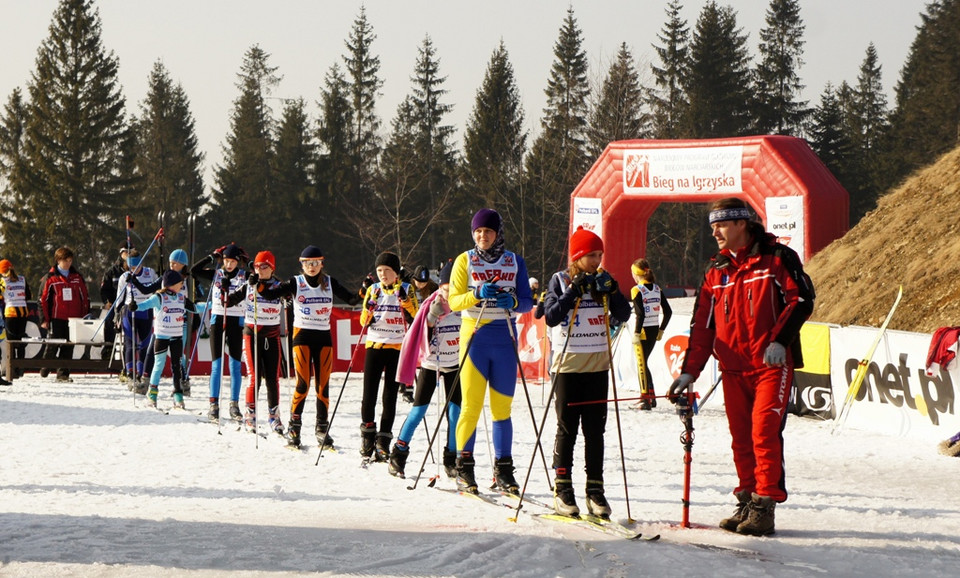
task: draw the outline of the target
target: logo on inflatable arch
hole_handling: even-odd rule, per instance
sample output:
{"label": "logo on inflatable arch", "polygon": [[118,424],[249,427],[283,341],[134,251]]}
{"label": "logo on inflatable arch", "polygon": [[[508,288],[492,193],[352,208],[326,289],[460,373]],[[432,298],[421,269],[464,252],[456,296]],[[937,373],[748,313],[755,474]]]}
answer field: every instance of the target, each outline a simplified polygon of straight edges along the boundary
{"label": "logo on inflatable arch", "polygon": [[668,338],[663,347],[664,354],[667,364],[668,371],[673,379],[679,378],[689,340],[689,336],[685,334],[678,334]]}

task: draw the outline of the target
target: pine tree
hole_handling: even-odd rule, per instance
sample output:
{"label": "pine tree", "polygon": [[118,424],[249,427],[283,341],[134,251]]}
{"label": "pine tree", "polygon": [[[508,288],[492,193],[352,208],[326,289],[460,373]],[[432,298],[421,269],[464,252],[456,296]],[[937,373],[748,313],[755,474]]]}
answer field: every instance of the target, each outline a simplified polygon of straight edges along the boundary
{"label": "pine tree", "polygon": [[[117,80],[118,64],[117,58],[102,47],[100,19],[90,0],[62,0],[54,13],[48,36],[39,47],[34,71],[28,84],[30,99],[25,111],[21,170],[14,172],[8,186],[17,202],[3,220],[4,249],[18,256],[18,270],[37,279],[49,269],[53,251],[62,244],[73,248],[76,254],[75,264],[90,278],[97,278],[99,265],[114,258],[115,243],[122,237],[123,220],[116,210],[122,195],[129,192],[134,183],[129,155],[131,132],[125,118],[125,103]],[[19,223],[17,227],[7,226],[12,221]]]}
{"label": "pine tree", "polygon": [[[357,254],[352,233],[345,216],[349,211],[348,200],[356,197],[355,181],[350,174],[351,152],[350,148],[353,112],[350,106],[347,82],[338,64],[333,64],[327,72],[319,106],[321,112],[316,133],[318,145],[315,175],[318,210],[328,224],[321,239],[325,253],[331,254],[336,259]],[[367,272],[369,266],[359,264],[349,272],[354,277]]]}
{"label": "pine tree", "polygon": [[[313,175],[316,167],[316,149],[304,99],[285,100],[275,144],[273,194],[270,210],[282,228],[284,234],[272,236],[271,246],[277,260],[278,270],[282,265],[284,274],[296,272],[299,254],[305,246],[316,243],[314,227],[302,225],[321,222],[325,217],[319,210]],[[283,224],[297,224],[292,227]]]}
{"label": "pine tree", "polygon": [[882,72],[875,46],[871,42],[868,47],[858,75],[857,84],[853,91],[848,108],[848,123],[854,158],[853,162],[854,172],[850,177],[850,183],[844,183],[851,196],[851,224],[855,224],[874,206],[883,186],[889,179],[883,164],[887,142],[885,137],[889,129],[887,102],[882,83]]}
{"label": "pine tree", "polygon": [[18,269],[27,270],[20,263],[48,263],[50,258],[45,247],[37,243],[24,243],[14,247],[13,241],[17,239],[27,239],[33,225],[30,218],[23,218],[32,211],[30,205],[31,197],[24,194],[24,188],[20,185],[24,180],[26,157],[25,145],[29,103],[25,101],[20,88],[15,88],[8,99],[0,125],[0,182],[2,186],[0,193],[0,223],[5,241],[2,248],[2,254],[15,257]]}
{"label": "pine tree", "polygon": [[703,6],[690,47],[690,65],[685,88],[688,99],[687,136],[694,138],[705,138],[740,136],[750,133],[752,128],[750,115],[752,87],[749,56],[746,48],[747,37],[737,25],[735,12],[729,7],[719,7],[714,0]]}
{"label": "pine tree", "polygon": [[622,42],[616,60],[610,67],[599,93],[599,98],[592,108],[587,133],[589,142],[588,155],[592,158],[598,157],[610,142],[629,139],[645,138],[649,136],[649,115],[644,113],[643,93],[633,57],[626,44]]}
{"label": "pine tree", "polygon": [[525,256],[531,271],[542,274],[564,266],[566,262],[566,250],[557,241],[568,236],[570,194],[583,177],[590,163],[586,150],[586,104],[590,93],[587,57],[582,47],[582,33],[572,11],[569,7],[554,48],[554,60],[546,89],[547,103],[541,123],[542,132],[535,141],[526,162],[526,189],[534,193],[537,205],[529,223],[532,234],[525,234],[524,245]]}
{"label": "pine tree", "polygon": [[[149,223],[160,212],[165,213],[165,233],[167,241],[183,247],[187,240],[187,220],[190,215],[198,215],[207,201],[203,180],[203,154],[199,152],[194,120],[190,111],[189,101],[181,85],[174,84],[162,62],[156,61],[148,79],[148,93],[140,107],[141,113],[133,125],[136,134],[135,163],[142,193],[128,199],[125,213],[134,216],[136,222]],[[161,266],[165,256],[160,255]]]}
{"label": "pine tree", "polygon": [[[513,70],[506,47],[502,41],[489,59],[482,84],[477,93],[464,136],[463,186],[467,204],[466,213],[471,213],[486,207],[497,209],[504,218],[505,234],[513,247],[523,251],[523,233],[524,213],[531,201],[525,202],[521,179],[522,161],[526,148],[526,133],[523,128],[524,114]],[[458,240],[463,240],[462,224],[455,231]]]}
{"label": "pine tree", "polygon": [[801,136],[804,132],[804,126],[809,115],[806,102],[797,100],[804,87],[797,71],[802,65],[804,24],[801,18],[798,0],[771,0],[765,17],[766,27],[761,30],[759,47],[760,59],[756,71],[756,129],[758,133],[787,134]]}
{"label": "pine tree", "polygon": [[812,148],[827,167],[841,183],[848,183],[850,170],[848,165],[853,157],[853,149],[848,132],[844,128],[848,122],[844,115],[846,108],[841,101],[838,90],[828,83],[821,95],[820,104],[813,110],[810,131],[810,143]]}
{"label": "pine tree", "polygon": [[939,0],[928,4],[916,37],[913,42],[896,89],[896,108],[891,116],[891,158],[884,163],[894,167],[888,186],[915,169],[934,160],[938,156],[960,144],[960,49],[960,0]]}
{"label": "pine tree", "polygon": [[675,139],[684,137],[684,116],[688,102],[684,93],[689,67],[689,30],[686,20],[681,19],[680,14],[682,6],[679,0],[670,0],[666,9],[668,20],[657,37],[663,45],[654,47],[662,66],[651,66],[657,88],[647,91],[647,99],[651,109],[653,128],[653,137],[660,139]]}
{"label": "pine tree", "polygon": [[273,192],[273,167],[274,152],[272,132],[273,120],[266,100],[280,79],[276,74],[276,67],[268,66],[269,54],[255,44],[245,54],[237,84],[240,94],[234,102],[234,108],[231,114],[231,133],[227,136],[223,164],[215,169],[214,204],[209,216],[213,237],[205,241],[211,248],[234,241],[250,251],[270,248],[276,229],[271,222],[264,220],[271,218],[271,213],[264,210]]}

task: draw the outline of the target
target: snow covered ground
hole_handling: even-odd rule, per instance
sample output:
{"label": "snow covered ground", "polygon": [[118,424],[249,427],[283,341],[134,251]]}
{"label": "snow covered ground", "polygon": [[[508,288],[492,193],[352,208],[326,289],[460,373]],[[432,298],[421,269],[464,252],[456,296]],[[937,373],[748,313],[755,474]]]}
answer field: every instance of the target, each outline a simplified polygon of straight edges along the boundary
{"label": "snow covered ground", "polygon": [[[734,476],[722,407],[706,407],[696,419],[691,517],[696,529],[680,529],[683,470],[680,423],[668,403],[648,414],[621,407],[631,514],[645,535],[662,534],[660,542],[633,542],[571,525],[534,519],[532,506],[510,522],[511,511],[427,487],[427,478],[439,472],[430,460],[418,487],[389,475],[383,463],[361,470],[358,449],[360,376],[350,376],[331,432],[341,452],[325,454],[317,466],[314,440],[306,453],[288,451],[277,435],[262,439],[225,425],[222,435],[195,415],[206,408],[202,378],[194,378],[195,396],[186,400],[189,411],[166,415],[147,408],[113,377],[77,374],[69,387],[31,374],[0,391],[0,576],[242,575],[459,576],[925,576],[956,576],[960,567],[960,502],[956,490],[960,460],[939,456],[933,443],[851,430],[832,436],[831,424],[790,416],[785,434],[789,500],[777,510],[777,535],[766,538],[743,537],[716,529],[716,521],[732,512]],[[607,432],[606,490],[617,518],[627,518],[615,417],[611,410]],[[521,390],[513,405],[519,480],[525,474],[533,445],[532,420]],[[528,491],[533,499],[550,501],[542,461],[535,461]],[[491,474],[482,428],[477,443],[478,479]],[[415,439],[407,471],[415,473],[426,447],[422,428]],[[540,386],[529,386],[537,421],[544,411]],[[582,463],[579,448],[575,477],[582,504]],[[288,405],[293,384],[284,379],[281,400]],[[345,377],[337,373],[330,384],[334,399]],[[549,419],[544,447],[551,449],[554,425]],[[408,406],[401,401],[397,430]],[[437,486],[453,488],[453,482],[443,477]],[[438,414],[432,409],[428,416],[431,430]],[[165,380],[160,396],[171,391]],[[312,413],[303,420],[312,428]]]}

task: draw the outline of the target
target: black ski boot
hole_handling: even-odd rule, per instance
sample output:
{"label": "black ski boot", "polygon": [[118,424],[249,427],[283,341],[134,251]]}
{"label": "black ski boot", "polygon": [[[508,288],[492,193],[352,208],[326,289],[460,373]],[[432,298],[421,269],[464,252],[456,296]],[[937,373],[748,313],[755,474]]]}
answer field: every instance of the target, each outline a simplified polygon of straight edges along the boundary
{"label": "black ski boot", "polygon": [[460,457],[457,458],[457,477],[456,482],[459,491],[477,494],[479,493],[474,471],[475,467],[475,461],[471,452],[462,452]]}
{"label": "black ski boot", "polygon": [[279,406],[275,406],[268,409],[269,418],[269,425],[270,429],[280,436],[284,436],[284,427],[279,412]]}
{"label": "black ski boot", "polygon": [[415,400],[414,399],[414,391],[412,386],[403,385],[401,394],[403,399],[405,403],[413,404]]}
{"label": "black ski boot", "polygon": [[747,517],[747,508],[751,498],[751,492],[746,491],[742,491],[734,494],[737,498],[738,502],[735,512],[731,516],[720,521],[719,527],[727,531],[736,532],[738,527]]}
{"label": "black ski boot", "polygon": [[390,455],[390,443],[392,439],[392,433],[388,432],[379,432],[376,438],[375,461],[380,462],[385,462],[389,461]]}
{"label": "black ski boot", "polygon": [[361,425],[361,440],[360,453],[362,457],[369,458],[373,455],[374,451],[376,436],[376,424],[372,422]]}
{"label": "black ski boot", "polygon": [[511,456],[505,456],[496,460],[494,467],[495,480],[497,486],[500,491],[512,494],[519,495],[519,486],[514,477],[514,470],[513,461]]}
{"label": "black ski boot", "polygon": [[575,517],[579,516],[580,510],[576,503],[572,480],[568,477],[563,478],[559,477],[555,479],[555,491],[554,508],[556,513],[563,516]]}
{"label": "black ski boot", "polygon": [[456,455],[456,451],[445,447],[443,450],[443,467],[448,478],[455,479],[457,476]]}
{"label": "black ski boot", "polygon": [[333,447],[334,441],[332,437],[327,434],[329,425],[327,422],[320,422],[318,421],[315,428],[315,432],[318,444],[328,448]]}
{"label": "black ski boot", "polygon": [[219,405],[217,401],[211,401],[209,405],[208,414],[208,419],[212,422],[219,422]]}
{"label": "black ski boot", "polygon": [[288,424],[287,435],[289,441],[289,445],[295,447],[300,447],[301,443],[301,438],[300,433],[302,424],[300,415],[295,414],[291,414],[290,420]]}
{"label": "black ski boot", "polygon": [[402,442],[398,442],[393,447],[392,451],[389,457],[388,471],[392,475],[401,478],[405,478],[405,466],[409,453],[409,447],[405,444],[401,447]]}
{"label": "black ski boot", "polygon": [[604,492],[603,481],[588,480],[586,490],[587,509],[589,514],[605,519],[610,519],[611,509],[605,497]]}

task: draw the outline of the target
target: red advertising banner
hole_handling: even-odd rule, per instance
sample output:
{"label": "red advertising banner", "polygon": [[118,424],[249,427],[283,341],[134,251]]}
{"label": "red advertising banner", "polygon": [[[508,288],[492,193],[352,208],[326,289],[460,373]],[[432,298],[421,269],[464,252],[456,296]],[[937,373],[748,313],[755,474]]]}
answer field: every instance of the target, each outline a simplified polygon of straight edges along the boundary
{"label": "red advertising banner", "polygon": [[[333,372],[345,372],[350,367],[351,357],[358,342],[362,328],[360,324],[360,310],[350,310],[334,307],[331,312],[331,334],[334,352],[333,365]],[[360,342],[360,351],[356,351],[356,357],[353,362],[352,372],[357,374],[362,373],[365,356],[364,344]]]}
{"label": "red advertising banner", "polygon": [[529,382],[543,382],[549,379],[548,371],[549,355],[549,343],[546,333],[546,327],[544,319],[536,319],[532,311],[520,315],[517,320],[518,348],[524,377]]}

